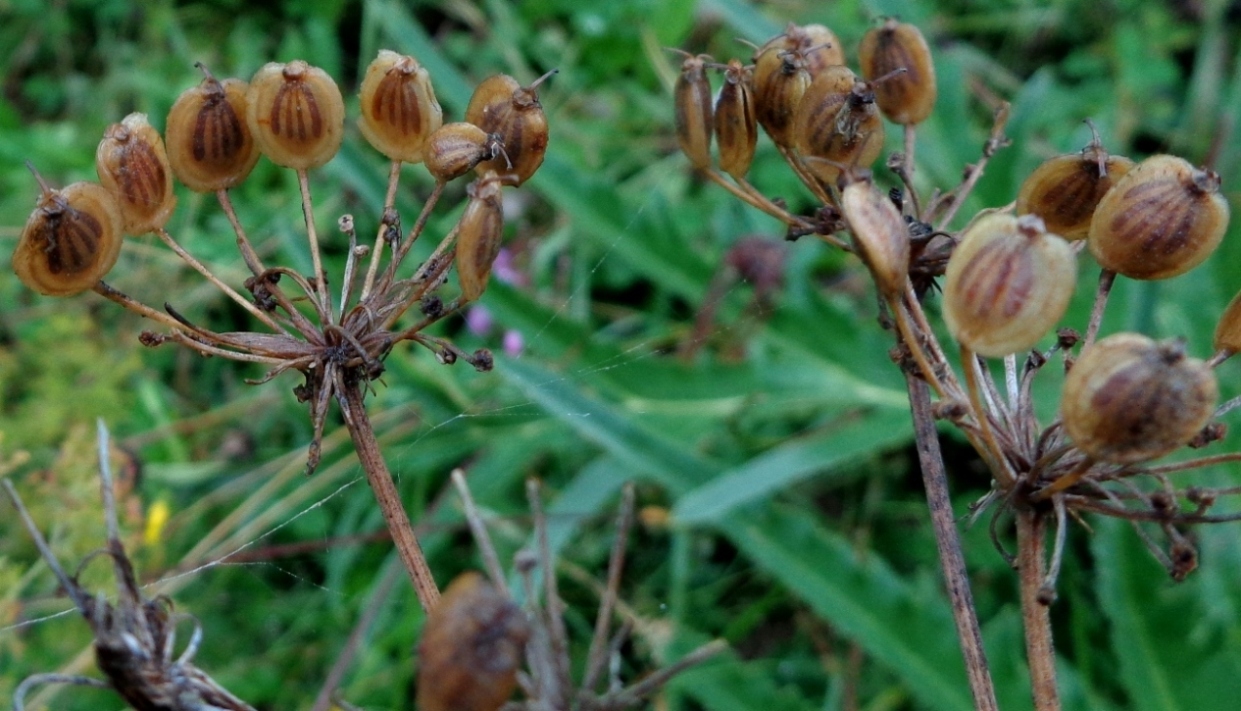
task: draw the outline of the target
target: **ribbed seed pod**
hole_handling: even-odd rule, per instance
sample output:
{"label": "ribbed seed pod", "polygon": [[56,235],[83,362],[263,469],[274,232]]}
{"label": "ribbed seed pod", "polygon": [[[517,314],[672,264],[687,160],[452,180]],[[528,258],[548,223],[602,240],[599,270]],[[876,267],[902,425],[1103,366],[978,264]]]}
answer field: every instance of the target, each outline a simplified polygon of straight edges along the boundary
{"label": "ribbed seed pod", "polygon": [[674,89],[674,109],[677,138],[681,149],[695,169],[708,169],[711,163],[710,150],[712,118],[711,89],[704,69],[711,57],[686,55]]}
{"label": "ribbed seed pod", "polygon": [[455,262],[463,300],[475,301],[484,291],[488,283],[492,267],[500,249],[503,229],[503,215],[501,193],[501,178],[492,172],[488,172],[467,187],[469,201],[459,224]]}
{"label": "ribbed seed pod", "polygon": [[475,168],[480,176],[492,171],[501,176],[507,184],[520,185],[532,176],[543,162],[549,138],[548,123],[537,93],[538,86],[557,71],[552,69],[527,87],[521,87],[515,79],[503,74],[489,77],[477,86],[466,109],[465,120],[477,126],[489,134],[498,134],[506,154],[483,162]]}
{"label": "ribbed seed pod", "polygon": [[1182,158],[1168,155],[1155,155],[1141,162],[1120,179],[1098,204],[1091,225],[1088,245],[1103,268],[1137,279],[1163,279],[1186,272],[1204,261],[1217,247],[1227,227],[1229,206],[1220,192],[1220,178],[1214,171],[1195,168]]}
{"label": "ribbed seed pod", "polygon": [[268,63],[257,72],[251,80],[247,97],[247,120],[260,151],[276,164],[299,170],[317,168],[329,161],[339,150],[343,137],[344,110],[342,97],[336,82],[320,68],[311,66],[301,59],[286,63]]}
{"label": "ribbed seed pod", "polygon": [[1214,372],[1201,360],[1186,356],[1184,342],[1178,339],[1157,342],[1141,334],[1120,333],[1103,339],[1086,348],[1067,375],[1061,401],[1062,415],[1065,431],[1076,446],[1094,459],[1119,464],[1134,463],[1167,454],[1188,443],[1207,423],[1214,412],[1218,389]]}
{"label": "ribbed seed pod", "polygon": [[813,24],[801,26],[789,22],[784,33],[776,36],[761,46],[755,54],[755,60],[765,51],[774,47],[778,50],[798,53],[806,70],[812,78],[828,67],[845,64],[843,47],[835,33],[823,24]]}
{"label": "ribbed seed pod", "polygon": [[1133,161],[1125,157],[1109,155],[1103,148],[1096,135],[1095,139],[1079,153],[1061,155],[1048,159],[1032,172],[1023,183],[1017,196],[1016,207],[1017,214],[1035,214],[1044,220],[1048,230],[1070,240],[1078,240],[1087,238],[1095,210],[1103,197],[1119,179],[1129,172],[1134,165]]}
{"label": "ribbed seed pod", "polygon": [[804,57],[799,50],[786,50],[774,45],[757,54],[753,75],[754,101],[757,121],[779,147],[791,150],[795,148],[793,133],[794,118],[799,104],[812,79],[805,65]]}
{"label": "ribbed seed pod", "polygon": [[425,162],[429,171],[438,181],[447,182],[463,175],[485,160],[489,160],[503,155],[502,143],[498,134],[488,134],[473,124],[464,122],[456,122],[443,125],[434,131],[428,139],[425,149]]}
{"label": "ribbed seed pod", "polygon": [[750,72],[739,60],[732,59],[725,69],[725,82],[720,91],[715,107],[714,122],[720,157],[720,168],[740,181],[747,174],[754,157],[758,134]]}
{"label": "ribbed seed pod", "polygon": [[846,66],[834,66],[828,68],[809,85],[797,108],[793,131],[797,149],[803,157],[818,157],[824,161],[807,161],[807,168],[826,184],[834,184],[844,167],[869,167],[882,151],[884,136],[883,124],[874,102],[874,94],[869,83],[861,81]]}
{"label": "ribbed seed pod", "polygon": [[898,209],[885,193],[877,189],[869,178],[852,180],[843,190],[841,196],[841,209],[848,223],[856,252],[867,265],[881,294],[887,297],[896,297],[903,293],[908,276],[910,259],[910,243],[907,224]]}
{"label": "ribbed seed pod", "polygon": [[1045,232],[1042,221],[1034,216],[1015,217],[997,213],[980,218],[966,231],[949,260],[944,280],[943,311],[948,328],[956,340],[982,356],[999,357],[1030,349],[1059,322],[1066,310],[1076,283],[1075,255],[1068,243],[1056,235]]}
{"label": "ribbed seed pod", "polygon": [[363,135],[372,146],[392,160],[414,163],[422,162],[424,146],[430,135],[442,125],[442,109],[436,98],[428,73],[414,58],[388,50],[380,50],[376,59],[369,65],[359,92],[361,114],[358,124]]}
{"label": "ribbed seed pod", "polygon": [[143,234],[164,226],[175,208],[176,198],[172,189],[172,174],[163,141],[158,133],[149,123],[145,114],[135,113],[128,115],[121,123],[110,125],[96,151],[96,169],[102,186],[112,193],[122,213],[124,233],[134,235]]}
{"label": "ribbed seed pod", "polygon": [[517,672],[523,662],[525,645],[530,635],[529,624],[519,606],[503,595],[477,573],[471,571],[458,576],[448,587],[440,601],[429,613],[418,648],[418,664],[416,706],[420,711],[497,711],[509,698],[517,686]]}
{"label": "ribbed seed pod", "polygon": [[862,74],[869,82],[900,69],[905,71],[877,84],[874,88],[877,103],[884,116],[895,123],[909,125],[921,123],[931,114],[937,97],[936,75],[929,48],[922,33],[916,26],[889,18],[881,27],[873,28],[865,34],[859,48],[859,62]]}
{"label": "ribbed seed pod", "polygon": [[123,239],[123,220],[121,210],[112,194],[99,184],[87,182],[74,183],[60,190],[53,189],[36,173],[41,189],[40,197],[23,230],[12,258],[14,272],[24,284],[42,294],[52,296],[70,296],[91,288],[102,279],[117,261]]}
{"label": "ribbed seed pod", "polygon": [[245,179],[256,164],[260,154],[247,123],[247,82],[231,78],[218,81],[200,63],[200,67],[206,76],[200,84],[183,92],[173,104],[166,121],[166,146],[169,162],[176,177],[190,189],[199,192],[213,192],[233,187]]}
{"label": "ribbed seed pod", "polygon": [[1238,293],[1230,302],[1219,319],[1213,340],[1213,346],[1216,351],[1226,351],[1230,354],[1241,352],[1241,293]]}

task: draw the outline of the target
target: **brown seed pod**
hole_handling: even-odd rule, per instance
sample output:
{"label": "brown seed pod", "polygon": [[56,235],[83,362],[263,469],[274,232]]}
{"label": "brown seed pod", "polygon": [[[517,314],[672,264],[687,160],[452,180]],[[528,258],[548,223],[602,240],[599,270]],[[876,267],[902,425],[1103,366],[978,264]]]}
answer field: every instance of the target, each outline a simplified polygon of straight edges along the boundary
{"label": "brown seed pod", "polygon": [[102,186],[111,192],[122,212],[124,233],[134,235],[143,234],[163,227],[175,209],[176,199],[172,189],[172,175],[163,141],[156,130],[150,125],[145,114],[134,113],[127,116],[122,122],[109,127],[97,148],[96,167]]}
{"label": "brown seed pod", "polygon": [[212,192],[236,186],[249,175],[260,155],[246,120],[248,83],[237,79],[216,80],[204,66],[198,64],[206,76],[200,84],[183,92],[173,104],[166,121],[166,145],[169,162],[176,177],[190,189],[199,192]]}
{"label": "brown seed pod", "polygon": [[52,296],[70,296],[91,288],[102,279],[117,261],[123,239],[123,220],[121,210],[112,194],[99,184],[87,182],[74,183],[60,190],[53,189],[35,172],[42,191],[36,207],[28,219],[12,258],[13,269],[23,283],[42,294]]}
{"label": "brown seed pod", "polygon": [[1225,351],[1230,355],[1241,351],[1241,293],[1238,293],[1230,302],[1219,319],[1213,340],[1213,347],[1217,352]]}
{"label": "brown seed pod", "polygon": [[980,218],[965,232],[948,263],[944,281],[943,312],[949,330],[959,342],[981,355],[999,357],[1030,349],[1060,321],[1067,307],[1076,283],[1075,255],[1068,243],[1056,235],[1045,232],[1042,220],[1030,215],[1017,218],[1007,214],[995,213]]}
{"label": "brown seed pod", "polygon": [[429,171],[438,181],[447,182],[463,175],[485,160],[489,160],[505,154],[499,134],[488,134],[473,124],[464,122],[456,122],[443,125],[434,131],[428,139],[425,149],[425,162]]}
{"label": "brown seed pod", "polygon": [[376,59],[369,65],[359,92],[361,114],[358,124],[363,135],[371,145],[392,160],[414,163],[422,162],[424,146],[430,135],[442,125],[442,109],[435,96],[428,73],[414,58],[388,50],[380,50]]}
{"label": "brown seed pod", "polygon": [[1141,162],[1116,182],[1099,203],[1092,219],[1088,243],[1091,251],[1104,268],[1135,279],[1163,279],[1186,272],[1204,261],[1220,243],[1229,219],[1229,205],[1220,192],[1220,178],[1214,171],[1195,168],[1182,158],[1168,155],[1155,155]]}
{"label": "brown seed pod", "polygon": [[931,114],[937,97],[936,75],[929,48],[921,32],[916,26],[887,19],[882,26],[869,30],[864,36],[859,48],[859,62],[862,74],[869,82],[901,69],[905,71],[875,85],[874,90],[877,104],[885,116],[894,123],[910,125],[921,123]]}
{"label": "brown seed pod", "polygon": [[501,194],[502,179],[493,172],[488,172],[468,186],[469,201],[459,223],[455,262],[464,301],[475,301],[484,291],[488,283],[492,267],[500,248],[503,230],[503,214]]}
{"label": "brown seed pod", "polygon": [[876,160],[883,147],[884,137],[883,123],[875,106],[872,84],[859,80],[846,66],[834,66],[828,68],[809,85],[797,108],[793,132],[798,150],[803,157],[818,157],[823,161],[807,161],[807,168],[826,184],[834,184],[841,174],[841,167],[868,167]]}
{"label": "brown seed pod", "polygon": [[796,52],[800,57],[806,70],[812,78],[828,67],[845,64],[842,44],[831,29],[821,24],[812,24],[801,26],[789,22],[784,33],[776,36],[761,46],[755,54],[755,61],[764,51],[774,47],[781,51]]}
{"label": "brown seed pod", "polygon": [[509,698],[517,686],[517,672],[522,663],[525,645],[530,635],[530,626],[520,608],[474,571],[459,575],[448,587],[440,601],[429,613],[418,649],[418,672],[416,707],[422,711],[497,711]]}
{"label": "brown seed pod", "polygon": [[711,89],[704,69],[711,57],[704,55],[695,56],[686,54],[674,90],[674,106],[676,133],[681,150],[689,159],[695,169],[708,169],[711,163],[710,150],[712,118]]}
{"label": "brown seed pod", "polygon": [[778,46],[771,46],[757,54],[753,74],[754,102],[758,122],[779,147],[791,150],[795,148],[793,126],[797,108],[812,79],[801,51],[783,49]]}
{"label": "brown seed pod", "polygon": [[1061,407],[1065,431],[1077,447],[1095,459],[1118,464],[1134,463],[1167,454],[1188,443],[1207,423],[1214,412],[1218,389],[1213,370],[1201,360],[1186,356],[1184,342],[1178,339],[1157,342],[1141,334],[1119,333],[1100,340],[1084,350],[1065,378]]}
{"label": "brown seed pod", "polygon": [[891,199],[876,187],[867,176],[850,181],[841,192],[841,209],[848,223],[856,253],[870,269],[880,293],[886,297],[896,297],[904,292],[910,261],[910,243],[907,224]]}
{"label": "brown seed pod", "polygon": [[342,96],[334,80],[321,69],[299,59],[286,64],[269,62],[257,72],[251,80],[247,97],[247,121],[260,151],[278,165],[299,170],[307,170],[321,166],[330,160],[339,149],[343,138],[344,109]]}
{"label": "brown seed pod", "polygon": [[521,87],[515,79],[503,74],[489,77],[477,86],[466,109],[465,120],[477,126],[488,134],[499,134],[506,155],[482,162],[475,168],[480,176],[491,170],[498,174],[509,184],[520,185],[532,176],[542,164],[549,140],[548,123],[537,93],[538,86],[558,70],[551,70],[526,87]]}
{"label": "brown seed pod", "polygon": [[758,134],[750,70],[742,65],[739,60],[732,59],[725,69],[725,81],[717,99],[714,115],[714,126],[719,148],[721,170],[741,181],[747,174],[754,157]]}
{"label": "brown seed pod", "polygon": [[1099,202],[1111,187],[1133,167],[1133,161],[1125,157],[1109,155],[1103,148],[1096,133],[1094,140],[1078,153],[1061,155],[1048,159],[1032,172],[1023,183],[1017,197],[1016,210],[1018,214],[1035,214],[1044,220],[1048,230],[1070,240],[1079,240],[1087,237],[1094,212]]}

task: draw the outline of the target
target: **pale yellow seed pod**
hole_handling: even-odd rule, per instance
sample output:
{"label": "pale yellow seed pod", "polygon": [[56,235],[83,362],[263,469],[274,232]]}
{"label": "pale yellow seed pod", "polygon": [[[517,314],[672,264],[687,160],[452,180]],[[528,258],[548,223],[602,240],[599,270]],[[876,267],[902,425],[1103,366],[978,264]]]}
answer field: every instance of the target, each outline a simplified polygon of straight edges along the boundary
{"label": "pale yellow seed pod", "polygon": [[732,59],[725,69],[725,82],[719,93],[714,112],[714,126],[719,149],[721,170],[739,180],[744,179],[754,158],[758,134],[750,70],[742,65],[739,60]]}
{"label": "pale yellow seed pod", "polygon": [[551,70],[526,87],[522,87],[514,78],[502,74],[487,78],[475,88],[466,110],[465,120],[477,126],[487,133],[499,135],[505,154],[480,163],[475,170],[482,177],[489,172],[495,172],[508,183],[519,186],[532,176],[543,163],[549,140],[548,122],[537,93],[538,87],[558,70]]}
{"label": "pale yellow seed pod", "polygon": [[869,82],[903,68],[903,72],[875,85],[876,102],[885,116],[895,123],[906,125],[918,124],[925,120],[933,110],[937,95],[936,75],[929,47],[917,26],[889,19],[880,27],[869,30],[864,36],[859,48],[859,63],[862,74]]}
{"label": "pale yellow seed pod", "polygon": [[176,177],[191,190],[198,192],[213,192],[230,188],[240,183],[250,174],[260,155],[247,121],[247,99],[248,83],[232,77],[219,82],[200,64],[206,76],[200,84],[183,92],[173,104],[166,121],[166,146],[169,162]]}
{"label": "pale yellow seed pod", "polygon": [[477,166],[480,162],[502,156],[504,152],[501,140],[498,134],[488,134],[473,124],[465,122],[454,122],[442,126],[432,133],[427,142],[424,156],[427,169],[438,181],[447,182],[463,175]]}
{"label": "pale yellow seed pod", "polygon": [[36,172],[42,190],[35,209],[25,225],[12,258],[13,271],[24,284],[42,294],[52,296],[70,296],[89,289],[99,282],[116,263],[123,240],[123,219],[121,210],[111,192],[97,183],[77,182],[59,190],[50,188]]}
{"label": "pale yellow seed pod", "polygon": [[247,121],[261,152],[278,165],[299,170],[317,168],[328,162],[338,151],[343,139],[344,109],[342,96],[334,80],[321,69],[300,60],[284,63],[268,63],[257,72],[251,80],[247,97]]}
{"label": "pale yellow seed pod", "polygon": [[1186,356],[1183,340],[1175,339],[1159,342],[1136,333],[1118,333],[1101,340],[1086,348],[1067,375],[1061,400],[1061,410],[1065,431],[1076,446],[1094,459],[1119,464],[1135,463],[1170,453],[1191,441],[1211,419],[1218,396],[1218,388],[1213,370],[1204,361]]}
{"label": "pale yellow seed pod", "polygon": [[1109,155],[1103,148],[1097,138],[1079,153],[1062,155],[1048,159],[1032,172],[1023,183],[1017,196],[1016,207],[1017,214],[1035,214],[1044,220],[1048,230],[1070,240],[1078,240],[1087,238],[1094,213],[1100,201],[1116,182],[1131,170],[1134,162],[1126,157]]}
{"label": "pale yellow seed pod", "polygon": [[709,169],[711,162],[710,150],[712,119],[711,89],[704,69],[709,58],[705,55],[685,56],[674,90],[674,108],[676,132],[679,146],[695,169]]}
{"label": "pale yellow seed pod", "polygon": [[874,186],[869,178],[852,180],[841,192],[841,209],[848,223],[855,250],[871,271],[878,289],[883,296],[891,298],[899,297],[904,291],[909,270],[910,256],[910,243],[907,225],[902,215],[888,196]]}
{"label": "pale yellow seed pod", "polygon": [[425,143],[431,134],[442,125],[442,109],[435,96],[428,72],[412,57],[381,49],[376,59],[369,65],[359,92],[361,112],[358,124],[363,135],[370,144],[390,159],[410,163],[422,162]]}
{"label": "pale yellow seed pod", "polygon": [[1076,284],[1075,255],[1068,243],[1059,236],[1045,232],[1042,221],[1034,216],[1017,217],[995,212],[979,219],[966,232],[949,260],[944,280],[943,313],[950,332],[960,343],[983,356],[1000,357],[1030,349],[1062,319]]}
{"label": "pale yellow seed pod", "polygon": [[467,187],[469,201],[459,224],[455,263],[463,301],[475,301],[486,289],[494,262],[501,246],[503,230],[503,214],[501,194],[501,178],[494,173],[488,172]]}
{"label": "pale yellow seed pod", "polygon": [[123,232],[132,235],[143,234],[163,227],[172,214],[177,201],[172,189],[172,174],[163,141],[158,133],[149,123],[145,114],[134,113],[108,128],[96,151],[96,169],[101,183],[115,198],[123,216]]}
{"label": "pale yellow seed pod", "polygon": [[779,147],[789,150],[795,149],[794,119],[802,97],[813,80],[806,67],[803,54],[796,50],[784,50],[776,45],[760,51],[756,59],[753,75],[754,101],[758,123]]}

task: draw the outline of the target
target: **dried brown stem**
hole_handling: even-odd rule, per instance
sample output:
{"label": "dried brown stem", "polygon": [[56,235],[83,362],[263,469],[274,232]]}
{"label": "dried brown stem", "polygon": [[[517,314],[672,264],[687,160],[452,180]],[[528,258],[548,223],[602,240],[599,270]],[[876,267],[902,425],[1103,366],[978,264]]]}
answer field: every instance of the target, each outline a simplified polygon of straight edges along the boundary
{"label": "dried brown stem", "polygon": [[478,546],[490,579],[503,596],[509,597],[510,593],[498,555],[467,484],[464,469],[453,469],[451,476],[452,482],[462,500],[465,516],[473,537]]}
{"label": "dried brown stem", "polygon": [[[386,269],[378,290],[385,293],[395,279],[396,270],[400,267],[408,253],[420,236],[433,209],[442,195],[445,187],[445,183],[437,182],[432,192],[425,202],[417,220],[399,247],[394,248],[394,254]],[[446,236],[441,242],[437,249],[424,265],[444,250],[449,242],[450,238]],[[457,229],[455,225],[450,234],[454,239]]]}
{"label": "dried brown stem", "polygon": [[941,196],[928,210],[931,215],[946,203],[946,210],[935,227],[936,231],[945,231],[953,218],[966,200],[983,174],[987,164],[996,151],[1007,144],[1008,140],[1003,133],[1008,120],[1010,105],[1003,101],[1000,106],[995,110],[993,124],[989,138],[984,144],[981,159],[969,168],[965,180],[955,189]]}
{"label": "dried brown stem", "polygon": [[1011,471],[1003,450],[997,442],[989,411],[983,407],[981,396],[979,365],[977,355],[969,348],[962,343],[960,349],[961,359],[973,414],[981,432],[985,449],[979,451],[988,461],[993,473],[1000,482],[1003,488],[1008,489],[1016,483],[1016,476]]}
{"label": "dried brown stem", "polygon": [[[361,301],[366,301],[371,292],[381,259],[386,241],[385,234],[389,225],[381,219],[374,245],[372,249],[370,262],[360,297]],[[382,215],[386,217],[395,207],[395,200],[400,174],[401,162],[397,160],[392,160],[390,166],[389,176]],[[342,310],[347,306],[342,303]]]}
{"label": "dried brown stem", "polygon": [[1045,565],[1044,518],[1042,514],[1027,510],[1018,510],[1017,518],[1018,567],[1027,656],[1030,672],[1033,697],[1036,711],[1059,711],[1060,703],[1056,679],[1055,659],[1049,608],[1041,599],[1040,591],[1046,576]]}
{"label": "dried brown stem", "polygon": [[1107,269],[1103,269],[1100,274],[1096,295],[1086,333],[1083,340],[1083,349],[1089,347],[1094,341],[1097,336],[1112,287],[1117,273]]}
{"label": "dried brown stem", "polygon": [[331,300],[326,287],[326,276],[323,269],[316,227],[314,221],[312,200],[308,180],[308,171],[304,169],[297,169],[297,175],[304,218],[311,255],[315,281],[315,293],[310,295],[312,299],[327,316],[323,323],[331,322],[332,307]]}
{"label": "dried brown stem", "polygon": [[266,269],[254,249],[246,233],[237,216],[227,189],[216,190],[216,196],[234,231],[238,247],[243,259],[253,275],[257,277],[263,273]]}
{"label": "dried brown stem", "polygon": [[584,690],[593,690],[601,676],[607,659],[606,650],[607,640],[609,636],[611,619],[619,596],[619,586],[624,564],[628,535],[633,522],[634,494],[633,483],[628,482],[622,492],[622,502],[617,516],[616,531],[609,562],[606,589],[601,601],[587,658],[587,663],[582,685]]}

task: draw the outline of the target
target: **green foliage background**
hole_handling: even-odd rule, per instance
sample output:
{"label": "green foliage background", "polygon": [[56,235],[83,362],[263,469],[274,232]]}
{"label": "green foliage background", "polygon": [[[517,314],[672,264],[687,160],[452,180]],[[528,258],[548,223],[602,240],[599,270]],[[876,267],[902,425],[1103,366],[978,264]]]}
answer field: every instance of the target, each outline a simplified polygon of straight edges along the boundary
{"label": "green foliage background", "polygon": [[[553,132],[547,163],[509,205],[509,246],[528,284],[493,283],[483,301],[500,325],[523,333],[526,349],[483,375],[409,348],[393,353],[372,410],[408,507],[426,525],[431,564],[441,582],[478,563],[454,497],[442,496],[450,468],[463,465],[507,556],[529,535],[522,480],[544,479],[578,653],[583,655],[598,594],[585,580],[600,577],[610,542],[609,514],[622,481],[637,479],[643,512],[623,593],[638,624],[621,672],[628,678],[715,636],[733,644],[727,659],[678,678],[660,709],[964,709],[970,705],[915,464],[904,392],[860,264],[807,239],[786,245],[784,285],[771,304],[755,306],[752,286],[730,281],[714,321],[692,358],[676,357],[730,247],[751,234],[780,240],[778,226],[691,175],[672,138],[671,86],[678,62],[666,46],[726,58],[750,53],[735,37],[759,43],[791,21],[828,23],[851,50],[875,17],[896,14],[919,25],[931,41],[941,85],[937,115],[919,130],[919,183],[951,187],[986,138],[989,95],[1012,100],[1011,146],[994,159],[964,215],[1012,200],[1023,177],[1045,157],[1084,146],[1090,116],[1114,152],[1137,156],[1171,150],[1199,163],[1212,155],[1235,205],[1241,153],[1233,131],[1241,104],[1237,9],[1227,3],[1125,0],[842,2],[711,0],[359,2],[0,0],[0,464],[15,455],[12,477],[68,567],[102,543],[92,439],[94,418],[103,417],[128,453],[135,487],[122,512],[137,567],[204,625],[200,666],[259,709],[307,708],[364,609],[381,606],[340,691],[347,701],[370,710],[411,707],[412,647],[424,618],[403,579],[385,596],[382,581],[395,564],[386,544],[366,538],[383,526],[342,430],[332,426],[322,468],[308,479],[300,471],[311,428],[287,377],[251,388],[257,370],[136,343],[145,324],[91,294],[63,301],[35,296],[14,279],[6,261],[37,192],[24,160],[57,184],[93,177],[93,150],[105,127],[133,110],[149,113],[157,127],[202,60],[217,74],[247,77],[266,61],[304,58],[327,69],[352,98],[365,65],[381,46],[415,55],[430,70],[447,117],[459,118],[474,82],[501,70],[526,81],[559,67],[542,94]],[[1203,566],[1185,584],[1172,584],[1127,525],[1093,518],[1073,528],[1054,618],[1067,709],[1226,709],[1241,693],[1241,527],[1223,525],[1196,531]],[[22,625],[67,607],[8,508],[0,506],[0,699],[30,672],[91,669],[85,625],[72,614]],[[1210,263],[1170,283],[1118,286],[1104,329],[1187,336],[1192,353],[1206,355],[1216,315],[1241,284],[1241,236],[1232,233]],[[1004,709],[1029,708],[1014,576],[991,543],[985,522],[963,533],[988,651]],[[245,327],[247,319],[150,238],[131,239],[109,281],[155,305],[165,302],[219,331]],[[376,224],[387,169],[351,126],[342,154],[313,177],[321,232],[347,210],[366,235]],[[263,247],[308,272],[294,178],[264,161],[233,199]],[[232,284],[244,279],[228,225],[212,201],[183,191],[170,230]],[[958,512],[986,492],[986,473],[964,445],[949,437],[947,453]],[[811,205],[764,138],[751,180],[801,210]],[[118,708],[114,695],[68,688],[46,703],[57,709]],[[1068,325],[1083,327],[1096,273],[1087,257]],[[401,199],[407,221],[431,184],[419,170],[406,169]],[[455,323],[444,327],[464,348],[500,347],[500,331],[477,337]],[[1224,468],[1191,474],[1201,485],[1229,485],[1238,472]],[[148,512],[166,505],[172,517],[154,536],[142,536]],[[112,585],[98,562],[83,577],[94,590]],[[1050,416],[1059,382],[1049,376],[1040,395]],[[1224,393],[1234,396],[1235,363],[1220,369]],[[442,209],[429,232],[442,235],[454,214]],[[328,244],[332,267],[339,273],[341,245]]]}

